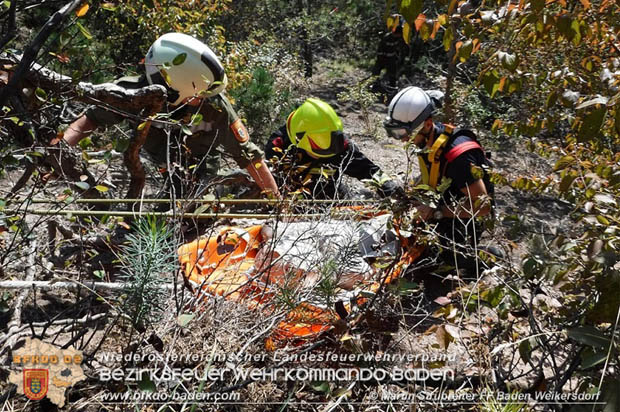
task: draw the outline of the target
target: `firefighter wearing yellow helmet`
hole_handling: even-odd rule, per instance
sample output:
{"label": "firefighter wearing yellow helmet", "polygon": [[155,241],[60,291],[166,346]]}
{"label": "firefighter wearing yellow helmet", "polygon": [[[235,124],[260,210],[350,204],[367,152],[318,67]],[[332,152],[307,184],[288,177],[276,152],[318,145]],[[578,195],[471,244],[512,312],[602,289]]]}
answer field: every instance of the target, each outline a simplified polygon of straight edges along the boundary
{"label": "firefighter wearing yellow helmet", "polygon": [[284,193],[296,192],[315,199],[351,198],[350,190],[342,183],[342,175],[344,174],[360,180],[371,179],[381,183],[377,193],[381,196],[389,196],[400,190],[400,186],[382,172],[380,168],[363,154],[355,143],[344,133],[341,119],[329,104],[317,98],[309,98],[289,115],[284,126],[272,133],[265,148],[265,154],[278,183],[280,191]]}

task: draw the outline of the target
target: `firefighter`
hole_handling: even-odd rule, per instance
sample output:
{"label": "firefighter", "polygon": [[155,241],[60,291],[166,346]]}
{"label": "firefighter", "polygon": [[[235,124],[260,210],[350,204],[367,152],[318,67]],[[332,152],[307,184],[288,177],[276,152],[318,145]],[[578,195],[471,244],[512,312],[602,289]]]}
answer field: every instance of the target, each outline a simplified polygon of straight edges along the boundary
{"label": "firefighter", "polygon": [[[402,66],[408,52],[408,46],[403,37],[404,18],[398,14],[394,14],[388,21],[387,31],[382,37],[378,45],[376,61],[371,72],[373,76],[379,76],[384,69],[386,70],[386,79],[389,90],[376,90],[385,92],[396,91],[398,79]],[[374,85],[373,89],[379,89],[378,83]]]}
{"label": "firefighter", "polygon": [[[193,37],[180,33],[169,33],[160,37],[152,45],[145,56],[145,74],[141,76],[124,77],[114,83],[129,90],[155,84],[165,86],[168,93],[166,112],[170,117],[165,121],[153,121],[144,148],[157,162],[165,163],[170,153],[171,163],[194,165],[193,170],[198,170],[205,175],[215,175],[220,168],[219,147],[242,168],[246,169],[260,188],[274,196],[279,196],[278,188],[264,160],[262,151],[249,140],[249,133],[224,93],[227,83],[227,77],[219,59],[209,47]],[[92,106],[65,131],[63,140],[72,147],[97,128],[110,126],[121,122],[129,117],[112,109]]]}
{"label": "firefighter", "polygon": [[345,199],[351,196],[349,190],[342,182],[343,174],[359,179],[371,179],[378,184],[378,194],[383,197],[390,196],[401,190],[400,185],[383,173],[379,167],[365,156],[354,142],[344,133],[341,120],[331,106],[320,99],[309,98],[289,115],[285,125],[273,132],[265,147],[266,157],[271,165],[282,192],[298,192],[315,199]]}
{"label": "firefighter", "polygon": [[[389,136],[402,141],[411,142],[420,149],[418,160],[421,173],[421,182],[436,190],[444,178],[448,178],[450,183],[442,194],[440,203],[435,207],[423,204],[416,205],[420,220],[437,222],[437,231],[450,254],[455,250],[466,255],[466,249],[477,244],[482,231],[478,218],[490,215],[492,211],[492,198],[494,187],[490,180],[490,162],[472,130],[454,128],[454,126],[435,121],[433,117],[440,105],[443,94],[437,91],[426,91],[417,87],[407,87],[396,94],[389,104],[387,117],[384,122],[384,126]],[[498,256],[501,252],[496,250],[490,252]]]}

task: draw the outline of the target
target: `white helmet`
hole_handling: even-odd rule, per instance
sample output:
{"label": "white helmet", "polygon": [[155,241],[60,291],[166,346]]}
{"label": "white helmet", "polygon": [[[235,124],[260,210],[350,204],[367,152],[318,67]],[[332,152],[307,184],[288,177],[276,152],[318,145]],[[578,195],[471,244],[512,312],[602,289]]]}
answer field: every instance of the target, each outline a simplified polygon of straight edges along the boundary
{"label": "white helmet", "polygon": [[212,50],[202,42],[190,36],[180,33],[167,33],[156,40],[149,49],[145,58],[146,74],[149,84],[160,84],[168,86],[169,101],[176,105],[180,103],[185,99],[192,96],[211,97],[223,91],[227,84],[227,78],[222,64]]}
{"label": "white helmet", "polygon": [[436,91],[431,91],[427,92],[417,87],[410,86],[402,90],[395,95],[391,101],[388,108],[388,114],[384,121],[384,126],[389,136],[393,137],[400,140],[406,136],[416,136],[422,128],[425,120],[432,116],[434,111],[440,104],[443,93]]}

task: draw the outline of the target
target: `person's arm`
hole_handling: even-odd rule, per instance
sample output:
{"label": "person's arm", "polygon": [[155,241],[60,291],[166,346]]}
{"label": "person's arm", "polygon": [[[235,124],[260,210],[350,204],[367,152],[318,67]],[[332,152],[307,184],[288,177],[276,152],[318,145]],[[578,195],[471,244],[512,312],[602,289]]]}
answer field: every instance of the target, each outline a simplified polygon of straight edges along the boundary
{"label": "person's arm", "polygon": [[70,146],[74,146],[80,141],[84,138],[91,134],[97,127],[97,125],[85,115],[83,115],[73,122],[65,131],[63,136],[63,140]]}
{"label": "person's arm", "polygon": [[434,215],[437,210],[441,211],[444,218],[470,218],[473,216],[485,216],[489,214],[491,210],[491,204],[483,179],[478,179],[471,184],[464,188],[460,189],[466,196],[457,203],[456,207],[450,208],[444,205],[437,209],[431,207],[423,204],[416,206],[419,215],[422,220],[426,221],[434,218]]}
{"label": "person's arm", "polygon": [[[474,151],[469,151],[462,154],[450,163],[446,171],[446,176],[452,180],[451,187],[447,190],[452,191],[451,196],[456,196],[456,190],[460,191],[464,196],[457,202],[455,206],[447,206],[443,205],[439,209],[442,213],[443,217],[450,218],[470,218],[473,216],[484,216],[490,213],[491,209],[491,202],[488,196],[488,190],[483,180],[472,173],[472,168],[480,168],[484,160],[482,152]],[[417,208],[421,218],[425,220],[432,219],[438,210],[425,205],[420,205]]]}
{"label": "person's arm", "polygon": [[466,187],[461,189],[461,192],[466,195],[457,205],[453,210],[443,205],[441,208],[444,217],[455,217],[468,218],[474,216],[485,216],[489,214],[491,210],[491,204],[483,179],[479,179]]}
{"label": "person's arm", "polygon": [[252,161],[246,168],[246,169],[262,191],[273,194],[277,198],[281,197],[279,190],[273,177],[269,169],[266,165],[264,159]]}

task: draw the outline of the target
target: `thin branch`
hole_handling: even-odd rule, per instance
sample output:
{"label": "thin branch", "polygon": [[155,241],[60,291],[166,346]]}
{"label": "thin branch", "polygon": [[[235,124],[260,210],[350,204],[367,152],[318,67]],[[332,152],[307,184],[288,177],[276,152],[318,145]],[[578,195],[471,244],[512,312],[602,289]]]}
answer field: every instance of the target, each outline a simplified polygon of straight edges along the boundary
{"label": "thin branch", "polygon": [[24,76],[28,71],[31,65],[36,59],[39,51],[51,33],[59,27],[70,13],[80,4],[82,0],[73,0],[58,11],[49,19],[30,45],[26,49],[20,63],[6,86],[0,90],[0,106],[4,106],[9,96],[18,94],[18,86]]}

